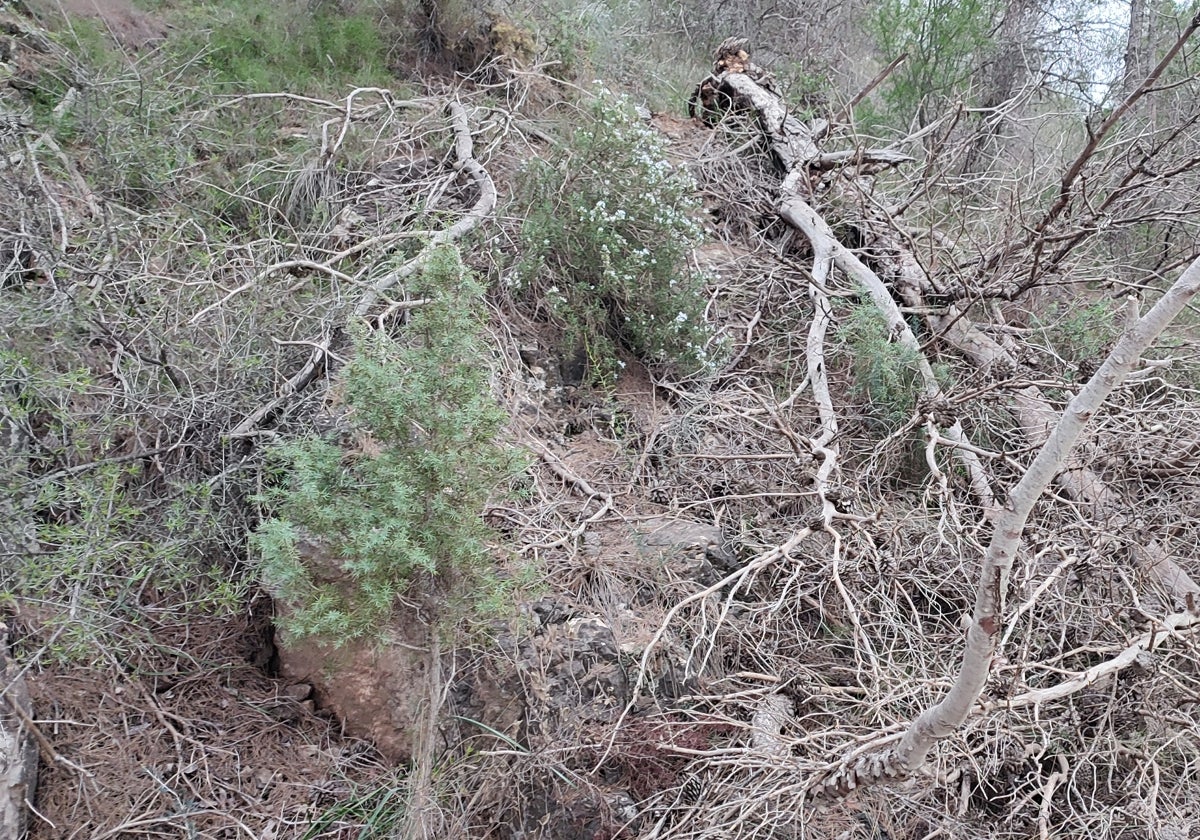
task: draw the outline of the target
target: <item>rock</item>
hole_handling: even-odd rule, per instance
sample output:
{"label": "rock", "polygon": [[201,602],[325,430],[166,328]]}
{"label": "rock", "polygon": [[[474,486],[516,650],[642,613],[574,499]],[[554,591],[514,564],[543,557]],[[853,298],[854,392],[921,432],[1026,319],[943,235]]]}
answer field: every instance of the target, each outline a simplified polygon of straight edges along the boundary
{"label": "rock", "polygon": [[[520,637],[508,631],[497,632],[495,645],[505,656],[491,658],[454,688],[453,695],[458,715],[479,722],[530,747],[551,743],[565,732],[573,733],[590,724],[614,721],[628,699],[628,682],[619,661],[621,654],[612,627],[598,616],[564,618],[565,608],[543,604],[543,613],[558,619],[545,623],[536,634]],[[477,733],[478,729],[465,728],[463,738]]]}
{"label": "rock", "polygon": [[736,560],[726,547],[725,537],[721,529],[715,526],[691,520],[668,517],[655,517],[633,524],[633,535],[641,557],[658,556],[666,567],[680,576],[694,579],[707,584],[714,580],[714,569],[725,570],[734,566]]}
{"label": "rock", "polygon": [[723,531],[715,526],[689,519],[665,516],[660,516],[632,522],[606,532],[588,531],[582,537],[582,551],[590,557],[610,557],[624,553],[636,556],[672,573],[676,577],[696,580],[707,585],[715,580],[714,574],[719,571],[723,574],[736,567],[736,558],[728,549]]}
{"label": "rock", "polygon": [[382,754],[398,763],[412,759],[415,733],[424,711],[424,687],[429,663],[429,654],[415,644],[426,637],[427,629],[416,622],[399,620],[382,640],[373,638],[352,640],[339,647],[309,639],[290,639],[283,632],[276,635],[281,675],[294,682],[311,685],[313,698],[318,706],[334,714],[348,734],[371,741]]}
{"label": "rock", "polygon": [[[465,664],[460,651],[453,685],[449,686],[450,707],[442,710],[439,731],[445,747],[467,738],[504,736],[532,750],[614,722],[628,702],[630,687],[621,658],[640,652],[649,636],[634,613],[622,605],[610,617],[579,613],[571,604],[543,601],[524,610],[525,619],[539,621],[536,630],[518,633],[502,625],[494,629],[489,655],[477,657],[475,666]],[[309,639],[291,639],[282,631],[276,636],[281,676],[290,682],[281,693],[298,706],[311,701],[336,716],[349,734],[369,740],[387,757],[400,763],[412,759],[415,737],[427,712],[427,679],[432,660],[426,647],[430,629],[412,613],[398,614],[384,637],[347,641],[339,646]],[[647,566],[647,577],[662,576],[703,582],[713,579],[713,559],[728,558],[721,529],[700,522],[668,517],[657,517],[605,530],[591,550],[625,554]],[[337,585],[341,566],[317,545],[303,542],[299,550],[315,579]]]}
{"label": "rock", "polygon": [[632,799],[625,795],[606,796],[602,790],[585,785],[570,787],[549,776],[529,791],[520,820],[520,834],[516,835],[527,840],[562,840],[566,838],[607,838],[627,835],[616,833],[628,821],[624,817],[632,805]]}
{"label": "rock", "polygon": [[283,695],[288,698],[297,702],[302,702],[308,699],[311,695],[313,691],[312,685],[305,683],[294,683],[283,688]]}
{"label": "rock", "polygon": [[[284,694],[310,687],[312,691],[304,698],[335,715],[348,734],[371,741],[382,754],[396,762],[408,762],[412,757],[415,735],[426,707],[425,685],[431,658],[426,647],[430,628],[410,613],[399,613],[382,637],[343,640],[340,645],[310,638],[293,638],[281,630],[275,635],[280,675],[290,683]],[[336,559],[315,542],[303,541],[297,548],[317,581],[339,585],[345,575]],[[277,608],[286,615],[286,606],[277,602]]]}

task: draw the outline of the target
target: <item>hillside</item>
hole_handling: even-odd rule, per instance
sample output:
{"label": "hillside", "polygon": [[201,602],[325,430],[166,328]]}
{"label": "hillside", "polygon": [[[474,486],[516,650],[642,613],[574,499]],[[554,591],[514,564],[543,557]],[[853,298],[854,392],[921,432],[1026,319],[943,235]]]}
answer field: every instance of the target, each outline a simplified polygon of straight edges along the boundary
{"label": "hillside", "polygon": [[1121,19],[1028,4],[683,4],[294,4],[28,0],[0,9],[2,474],[4,832],[34,838],[934,838],[1188,838],[1200,833],[1197,787],[1200,461],[1196,170],[1200,163],[1194,10],[1131,3]]}

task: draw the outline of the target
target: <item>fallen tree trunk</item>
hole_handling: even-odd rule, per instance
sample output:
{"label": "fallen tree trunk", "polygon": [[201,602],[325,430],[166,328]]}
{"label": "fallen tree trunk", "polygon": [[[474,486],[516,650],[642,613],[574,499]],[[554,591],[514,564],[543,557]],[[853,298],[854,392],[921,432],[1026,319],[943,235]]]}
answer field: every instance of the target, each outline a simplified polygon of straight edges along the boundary
{"label": "fallen tree trunk", "polygon": [[[1076,456],[1068,460],[1054,478],[1054,482],[1068,498],[1084,506],[1091,521],[1104,532],[1091,554],[1095,557],[1117,541],[1117,535],[1128,534],[1135,526],[1131,512],[1137,505],[1131,500],[1122,498],[1093,468]],[[927,320],[932,333],[983,371],[998,369],[1017,371],[1019,364],[1015,355],[987,334],[952,305],[944,314],[929,316]],[[908,248],[880,219],[867,219],[862,222],[876,249],[882,249],[893,269],[897,290],[909,306],[919,309],[927,307],[921,290],[936,285]],[[1035,383],[1012,391],[1009,409],[1021,429],[1026,447],[1034,451],[1046,444],[1059,415],[1051,401]],[[1200,587],[1171,557],[1159,540],[1149,540],[1138,554],[1138,565],[1163,586],[1172,601],[1165,611],[1198,602]]]}
{"label": "fallen tree trunk", "polygon": [[[827,252],[840,269],[863,287],[884,316],[892,333],[903,346],[917,352],[924,398],[932,408],[943,398],[931,366],[920,350],[919,342],[886,287],[875,273],[837,240],[828,224],[807,202],[795,195],[784,195],[776,207],[779,217],[806,235],[813,244],[815,254]],[[979,457],[969,445],[960,422],[955,420],[943,430],[945,437],[955,445],[954,452],[967,474],[972,490],[985,513],[990,515],[996,505],[990,479]]]}
{"label": "fallen tree trunk", "polygon": [[912,157],[894,149],[861,149],[822,153],[816,142],[830,129],[826,121],[817,121],[811,128],[790,113],[782,97],[763,84],[768,75],[751,62],[744,39],[729,39],[718,48],[713,74],[699,84],[689,104],[689,114],[711,123],[723,118],[727,112],[755,114],[760,130],[768,141],[777,165],[785,175],[784,193],[795,189],[797,180],[811,171],[824,171],[852,165],[873,170],[912,161]]}
{"label": "fallen tree trunk", "polygon": [[[947,696],[913,720],[895,746],[863,754],[819,780],[810,790],[810,796],[844,795],[863,785],[907,776],[920,767],[935,744],[956,730],[971,712],[983,691],[1005,624],[1004,596],[1021,535],[1034,504],[1055,480],[1076,498],[1089,500],[1094,510],[1111,518],[1120,501],[1092,470],[1070,464],[1072,450],[1084,428],[1111,392],[1125,380],[1144,351],[1200,290],[1200,262],[1196,260],[1144,318],[1137,318],[1133,300],[1127,330],[1099,369],[1060,415],[1034,385],[1016,393],[1012,406],[1025,436],[1038,452],[1002,507],[994,509],[990,479],[955,422],[947,434],[960,457],[969,454],[966,464],[972,488],[988,510],[995,509],[993,535],[984,556],[961,669]],[[780,218],[807,235],[821,264],[829,260],[861,284],[885,316],[895,338],[912,349],[920,348],[890,292],[874,272],[835,239],[830,227],[800,194],[801,184],[808,186],[823,157],[814,138],[823,135],[827,126],[811,132],[787,113],[778,96],[757,83],[743,43],[738,41],[736,55],[730,58],[727,41],[719,53],[714,73],[697,88],[697,100],[706,105],[723,102],[753,112],[783,173],[777,209]],[[1146,566],[1186,596],[1187,612],[1167,619],[1149,634],[1194,629],[1196,584],[1161,550],[1148,552]],[[998,346],[957,312],[935,322],[936,334],[975,361],[998,361]],[[924,273],[906,249],[893,247],[893,255],[917,303]],[[936,401],[941,392],[923,355],[920,364],[926,400]],[[1064,695],[1091,683],[1086,673],[1062,684]],[[1136,655],[1126,652],[1111,664],[1117,670]],[[864,162],[865,154],[845,158]],[[1054,690],[1037,696],[1060,696]]]}
{"label": "fallen tree trunk", "polygon": [[[866,755],[822,780],[814,790],[816,794],[844,796],[862,785],[906,776],[920,767],[935,744],[955,731],[966,718],[983,691],[1004,626],[1004,596],[1021,535],[1034,504],[1066,463],[1080,434],[1114,388],[1121,384],[1145,351],[1200,290],[1200,258],[1191,265],[1143,318],[1134,320],[1094,376],[1069,403],[1047,439],[995,518],[993,536],[984,556],[962,665],[951,689],[940,702],[916,717],[896,746],[880,753]],[[1197,622],[1190,622],[1185,629],[1193,629]],[[1177,628],[1164,626],[1161,633]]]}

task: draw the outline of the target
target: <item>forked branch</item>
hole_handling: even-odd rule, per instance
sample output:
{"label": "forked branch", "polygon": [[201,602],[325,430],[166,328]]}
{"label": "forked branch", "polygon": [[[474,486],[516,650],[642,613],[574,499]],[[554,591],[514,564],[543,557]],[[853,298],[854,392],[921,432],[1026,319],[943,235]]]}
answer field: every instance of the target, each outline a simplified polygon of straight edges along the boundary
{"label": "forked branch", "polygon": [[881,753],[865,755],[819,782],[811,794],[842,796],[866,784],[903,777],[919,768],[936,743],[954,732],[965,720],[983,691],[998,643],[1004,632],[1004,595],[1023,528],[1036,501],[1065,464],[1086,423],[1094,416],[1113,389],[1121,384],[1148,347],[1200,291],[1200,260],[1195,260],[1147,314],[1131,324],[1095,374],[1067,406],[1047,440],[995,518],[993,536],[984,555],[966,647],[959,674],[946,697],[915,719],[897,745]]}

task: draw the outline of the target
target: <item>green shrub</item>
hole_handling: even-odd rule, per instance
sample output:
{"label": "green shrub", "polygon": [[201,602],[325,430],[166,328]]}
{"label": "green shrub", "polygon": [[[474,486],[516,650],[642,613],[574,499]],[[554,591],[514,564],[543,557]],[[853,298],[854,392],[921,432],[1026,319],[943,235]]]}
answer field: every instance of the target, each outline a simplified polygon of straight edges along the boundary
{"label": "green shrub", "polygon": [[694,182],[688,173],[667,163],[663,138],[640,122],[628,101],[602,90],[593,100],[582,124],[555,154],[529,163],[520,174],[515,214],[524,220],[521,230],[522,257],[517,274],[522,295],[538,302],[566,335],[568,349],[586,352],[590,382],[609,383],[618,371],[617,347],[621,344],[648,362],[674,364],[686,372],[695,372],[709,363],[707,345],[712,335],[704,320],[706,300],[704,277],[689,267],[688,256],[702,238]]}
{"label": "green shrub", "polygon": [[999,6],[987,0],[885,0],[876,6],[869,23],[881,52],[888,60],[906,52],[910,57],[893,74],[882,94],[895,125],[904,127],[916,114],[922,125],[929,121],[942,103],[965,95],[972,77],[987,58],[993,39],[993,23]]}
{"label": "green shrub", "polygon": [[869,402],[869,417],[887,432],[892,432],[904,425],[911,417],[922,388],[918,352],[892,341],[886,319],[870,302],[855,305],[839,325],[839,338],[850,355],[854,391]]}
{"label": "green shrub", "polygon": [[[244,588],[214,561],[223,539],[220,505],[208,483],[167,480],[151,466],[149,459],[122,457],[121,446],[136,435],[134,419],[121,415],[110,405],[108,392],[85,367],[56,371],[50,353],[0,350],[0,421],[0,431],[19,430],[25,447],[0,460],[0,512],[15,519],[1,527],[23,532],[31,525],[33,540],[26,546],[19,539],[0,568],[0,590],[37,606],[39,620],[55,640],[46,655],[61,661],[92,661],[100,648],[123,656],[147,642],[148,626],[164,627],[183,615],[194,616],[231,612],[244,595]],[[24,325],[19,309],[3,313]],[[37,339],[29,340],[33,350],[40,351]]]}
{"label": "green shrub", "polygon": [[[482,286],[467,272],[454,248],[439,249],[425,271],[418,292],[433,301],[415,312],[402,343],[382,333],[359,330],[355,335],[355,356],[345,372],[343,388],[359,451],[349,451],[329,440],[313,437],[280,446],[276,452],[289,478],[264,498],[276,507],[276,516],[265,521],[251,539],[261,557],[263,576],[276,595],[292,608],[284,624],[292,632],[346,638],[370,632],[385,623],[397,600],[417,577],[438,576],[446,588],[464,590],[477,583],[488,589],[489,558],[481,512],[491,489],[515,468],[515,457],[494,441],[506,418],[491,395],[483,334],[486,315]],[[325,580],[302,560],[297,546],[303,538],[317,539],[340,565],[338,581]]]}
{"label": "green shrub", "polygon": [[1080,363],[1094,361],[1098,364],[1104,358],[1106,349],[1116,338],[1119,331],[1115,320],[1116,306],[1110,301],[1072,309],[1065,317],[1055,317],[1061,314],[1056,308],[1050,315],[1034,318],[1034,325],[1044,331],[1050,344],[1059,357],[1071,367],[1067,374],[1075,373]]}
{"label": "green shrub", "polygon": [[387,67],[387,49],[377,23],[366,15],[341,13],[333,2],[321,2],[313,6],[273,3],[262,0],[245,0],[215,7],[203,13],[210,18],[196,22],[212,27],[206,44],[192,46],[204,55],[204,62],[220,81],[249,91],[286,91],[296,93],[316,93],[345,84],[386,86],[390,79]]}

